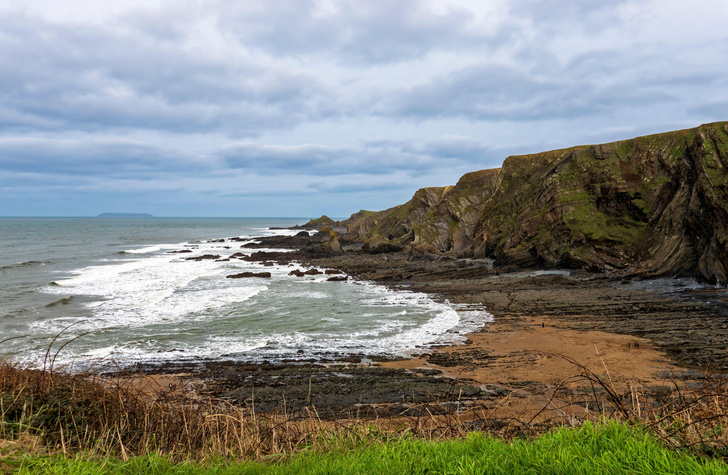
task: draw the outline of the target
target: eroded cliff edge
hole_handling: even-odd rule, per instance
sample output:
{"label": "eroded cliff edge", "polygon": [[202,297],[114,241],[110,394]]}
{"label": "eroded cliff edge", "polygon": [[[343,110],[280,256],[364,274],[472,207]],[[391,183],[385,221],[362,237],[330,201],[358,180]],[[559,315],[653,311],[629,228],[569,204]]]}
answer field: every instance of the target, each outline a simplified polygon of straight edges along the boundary
{"label": "eroded cliff edge", "polygon": [[364,241],[364,250],[370,252],[407,251],[411,253],[446,254],[462,257],[490,257],[500,264],[511,264],[527,267],[562,267],[617,271],[648,276],[692,276],[711,282],[727,282],[728,263],[728,121],[688,129],[599,145],[581,146],[535,154],[508,157],[501,168],[467,173],[455,186],[419,189],[408,203],[379,212],[358,212],[345,222],[348,233]]}

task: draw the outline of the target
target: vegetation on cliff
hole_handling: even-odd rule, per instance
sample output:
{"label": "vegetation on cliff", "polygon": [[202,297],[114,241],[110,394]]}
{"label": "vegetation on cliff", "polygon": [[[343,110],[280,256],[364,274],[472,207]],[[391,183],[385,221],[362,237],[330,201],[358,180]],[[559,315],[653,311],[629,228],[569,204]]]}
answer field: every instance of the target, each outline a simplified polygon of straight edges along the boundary
{"label": "vegetation on cliff", "polygon": [[301,227],[308,228],[318,228],[322,226],[334,226],[338,223],[324,214],[320,218],[311,219],[304,225]]}
{"label": "vegetation on cliff", "polygon": [[527,266],[584,268],[592,270],[617,270],[649,276],[694,276],[710,282],[726,282],[728,266],[728,121],[699,127],[599,145],[580,146],[535,154],[507,157],[500,169],[478,171],[464,175],[454,187],[419,189],[409,203],[377,213],[355,214],[346,222],[349,232],[363,239],[376,239],[375,249],[406,249],[410,251],[447,253],[465,257],[492,257],[500,263]]}

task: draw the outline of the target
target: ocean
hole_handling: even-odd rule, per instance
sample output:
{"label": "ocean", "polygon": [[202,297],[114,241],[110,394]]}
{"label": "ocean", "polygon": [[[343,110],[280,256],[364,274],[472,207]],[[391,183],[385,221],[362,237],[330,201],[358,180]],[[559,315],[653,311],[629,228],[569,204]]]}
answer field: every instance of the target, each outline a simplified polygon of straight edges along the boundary
{"label": "ocean", "polygon": [[[328,282],[325,275],[300,277],[289,276],[289,271],[303,266],[273,266],[242,261],[186,260],[204,254],[217,254],[224,258],[236,252],[253,253],[228,238],[252,240],[256,237],[297,232],[284,228],[303,223],[305,219],[268,218],[0,218],[0,356],[36,366],[53,363],[73,371],[102,366],[126,367],[141,364],[211,360],[234,360],[244,362],[315,360],[331,361],[355,355],[395,357],[424,352],[434,345],[457,343],[493,319],[486,311],[435,301],[423,293],[396,290],[351,278],[346,282]],[[246,271],[273,273],[270,279],[253,278],[229,279],[225,276]]]}

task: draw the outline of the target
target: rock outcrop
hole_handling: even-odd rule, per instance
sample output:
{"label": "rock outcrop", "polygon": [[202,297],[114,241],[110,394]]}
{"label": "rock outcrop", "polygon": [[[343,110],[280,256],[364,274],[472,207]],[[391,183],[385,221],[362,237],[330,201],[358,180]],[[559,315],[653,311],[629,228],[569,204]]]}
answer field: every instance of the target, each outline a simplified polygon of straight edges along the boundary
{"label": "rock outcrop", "polygon": [[486,170],[465,174],[454,187],[420,189],[408,203],[380,212],[358,212],[345,222],[348,232],[365,242],[364,251],[382,252],[401,249],[413,252],[443,253],[466,257],[491,257],[499,263],[524,266],[585,268],[593,270],[615,270],[652,276],[693,276],[709,282],[726,282],[728,267],[728,122],[703,125],[697,128],[648,136],[601,145],[580,146],[536,154],[508,157],[500,169]]}
{"label": "rock outcrop", "polygon": [[272,273],[268,272],[262,272],[258,273],[252,272],[243,272],[238,274],[228,275],[227,278],[235,279],[244,278],[270,278]]}
{"label": "rock outcrop", "polygon": [[292,229],[299,229],[319,231],[325,228],[330,228],[337,232],[345,232],[346,230],[345,225],[338,221],[332,219],[325,215],[323,215],[319,218],[311,219],[306,223],[302,225],[298,225],[293,227]]}
{"label": "rock outcrop", "polygon": [[320,231],[313,235],[302,249],[306,253],[314,255],[339,255],[343,253],[338,235],[331,227],[323,226]]}

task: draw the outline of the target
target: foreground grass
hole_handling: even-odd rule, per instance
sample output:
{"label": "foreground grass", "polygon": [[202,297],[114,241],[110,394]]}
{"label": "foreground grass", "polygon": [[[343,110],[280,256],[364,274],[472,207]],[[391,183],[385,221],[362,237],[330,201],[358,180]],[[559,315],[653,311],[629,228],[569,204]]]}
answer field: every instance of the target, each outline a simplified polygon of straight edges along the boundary
{"label": "foreground grass", "polygon": [[698,459],[692,454],[667,449],[656,439],[641,430],[616,422],[603,424],[587,424],[577,429],[559,429],[531,441],[518,440],[511,442],[477,433],[466,438],[435,443],[403,437],[386,442],[373,438],[345,448],[336,442],[329,451],[324,443],[316,449],[267,464],[258,462],[242,463],[219,461],[206,464],[188,463],[175,464],[163,457],[149,455],[124,461],[111,458],[96,460],[71,460],[47,458],[26,458],[15,461],[18,474],[35,474],[39,473],[84,475],[111,474],[242,474],[416,474],[437,473],[460,474],[508,473],[566,474],[575,473],[629,473],[652,474],[687,473],[728,474],[728,465],[722,461]]}
{"label": "foreground grass", "polygon": [[[472,421],[452,411],[433,417],[427,404],[400,420],[321,420],[313,410],[267,414],[256,413],[252,405],[235,406],[214,397],[174,398],[164,391],[146,392],[129,380],[25,368],[0,359],[0,473],[89,474],[275,474],[310,473],[314,474],[535,473],[728,473],[728,444],[728,378],[707,376],[703,385],[688,389],[677,388],[656,406],[653,400],[634,392],[622,393],[583,366],[581,377],[607,395],[586,402],[599,409],[590,420],[613,417],[609,423],[585,424],[576,430],[562,427],[534,439],[555,424],[505,423],[486,410],[472,411]],[[495,435],[469,434],[477,423]],[[532,439],[508,441],[519,433]],[[701,454],[715,460],[696,458]]]}

